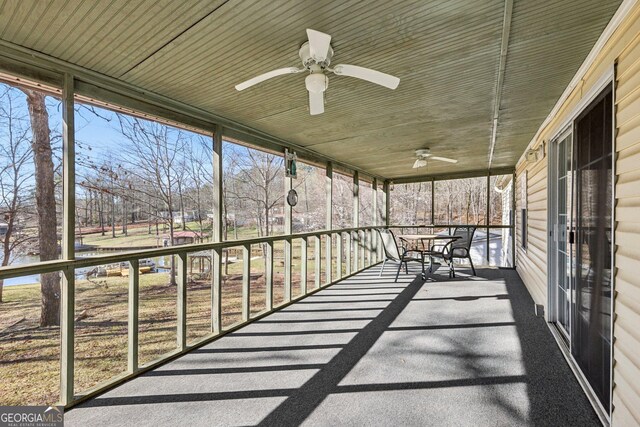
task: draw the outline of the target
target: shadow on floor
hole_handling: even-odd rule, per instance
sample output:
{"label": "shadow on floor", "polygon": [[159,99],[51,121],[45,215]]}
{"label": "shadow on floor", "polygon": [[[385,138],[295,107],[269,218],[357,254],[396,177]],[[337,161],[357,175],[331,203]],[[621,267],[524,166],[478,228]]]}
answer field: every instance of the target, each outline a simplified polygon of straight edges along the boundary
{"label": "shadow on floor", "polygon": [[[175,414],[201,411],[220,424],[298,425],[303,424],[356,424],[523,425],[600,425],[543,320],[533,315],[533,302],[516,272],[511,270],[478,269],[478,278],[461,274],[455,279],[448,279],[446,271],[429,275],[425,283],[414,269],[410,279],[394,285],[391,273],[378,278],[378,269],[374,268],[338,284],[236,332],[73,409],[65,417],[69,425],[134,423],[137,416],[142,425],[171,423]],[[369,298],[383,289],[392,290],[387,299]],[[154,404],[171,403],[171,410],[156,411]],[[238,402],[230,414],[223,401]],[[253,416],[244,409],[245,405],[255,409]],[[200,401],[198,406],[174,406]],[[243,389],[233,391],[234,383]]]}

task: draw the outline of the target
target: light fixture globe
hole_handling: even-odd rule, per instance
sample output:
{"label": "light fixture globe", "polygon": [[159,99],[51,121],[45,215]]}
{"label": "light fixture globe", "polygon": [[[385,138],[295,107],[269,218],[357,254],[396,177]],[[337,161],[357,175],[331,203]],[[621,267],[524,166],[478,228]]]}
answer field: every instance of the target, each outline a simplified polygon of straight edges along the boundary
{"label": "light fixture globe", "polygon": [[305,82],[306,88],[309,92],[314,93],[322,93],[327,89],[328,85],[328,80],[326,76],[322,73],[311,73],[306,77]]}

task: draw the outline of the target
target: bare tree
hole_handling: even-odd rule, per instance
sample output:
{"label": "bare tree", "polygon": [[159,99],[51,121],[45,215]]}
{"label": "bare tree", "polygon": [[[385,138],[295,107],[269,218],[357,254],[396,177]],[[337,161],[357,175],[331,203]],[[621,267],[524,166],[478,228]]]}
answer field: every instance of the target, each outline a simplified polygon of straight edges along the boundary
{"label": "bare tree", "polygon": [[[38,221],[39,248],[40,260],[44,261],[56,259],[58,254],[56,193],[53,157],[51,145],[51,133],[49,125],[49,117],[46,105],[44,93],[27,88],[21,88],[26,96],[31,125],[33,159],[35,170],[35,202]],[[41,326],[59,325],[60,289],[60,281],[58,273],[43,273],[41,277],[42,308],[40,322]]]}
{"label": "bare tree", "polygon": [[298,204],[293,209],[294,222],[293,226],[295,231],[308,231],[325,228],[326,213],[325,170],[313,166],[302,163],[298,163],[297,168],[297,178],[293,182],[294,189],[297,191],[299,198]]}
{"label": "bare tree", "polygon": [[[30,218],[29,212],[33,187],[33,169],[29,167],[32,161],[33,153],[30,146],[28,118],[22,115],[16,105],[17,100],[12,89],[6,88],[0,96],[0,114],[1,128],[7,132],[0,137],[0,221],[7,221],[1,237],[2,255],[0,266],[4,267],[11,263],[15,255],[26,252],[29,243],[35,240],[34,234],[25,231],[23,227]],[[2,302],[2,294],[4,281],[0,279],[0,302]]]}
{"label": "bare tree", "polygon": [[[284,184],[284,164],[283,157],[276,155],[244,147],[227,145],[226,148],[233,152],[227,157],[228,163],[224,169],[228,180],[224,190],[226,211],[230,206],[246,208],[236,210],[233,220],[237,221],[237,214],[242,210],[252,209],[254,215],[258,236],[268,236],[273,234],[275,224],[284,219],[283,212],[277,217],[276,212],[277,206],[283,206],[284,200],[283,194]],[[263,259],[266,267],[266,244],[261,245]]]}
{"label": "bare tree", "polygon": [[335,228],[345,228],[352,227],[353,223],[352,213],[353,211],[353,189],[352,178],[339,174],[334,173],[333,178],[333,192],[332,221]]}
{"label": "bare tree", "polygon": [[243,147],[236,147],[237,153],[231,156],[229,167],[233,175],[232,179],[236,185],[231,185],[227,190],[228,195],[238,201],[248,202],[248,205],[254,209],[256,225],[259,236],[268,236],[273,233],[274,223],[278,220],[274,216],[276,207],[283,204],[284,173],[283,158],[280,156]]}
{"label": "bare tree", "polygon": [[213,205],[213,184],[212,161],[213,149],[211,138],[205,138],[198,136],[187,146],[185,160],[184,170],[186,170],[190,189],[187,193],[187,198],[196,212],[196,219],[199,225],[200,233],[203,234],[204,230],[204,226],[203,221],[205,217],[205,211],[210,212]]}
{"label": "bare tree", "polygon": [[[165,215],[158,215],[167,226],[169,230],[169,245],[175,245],[175,214],[181,211],[184,225],[184,206],[181,202],[183,185],[185,178],[185,172],[182,168],[181,156],[187,145],[188,136],[181,130],[157,123],[117,113],[119,129],[126,140],[121,149],[124,154],[123,166],[128,172],[132,179],[142,184],[131,193],[131,197],[142,205],[150,195],[154,197],[164,204]],[[171,279],[171,284],[175,284],[175,264],[172,256]]]}

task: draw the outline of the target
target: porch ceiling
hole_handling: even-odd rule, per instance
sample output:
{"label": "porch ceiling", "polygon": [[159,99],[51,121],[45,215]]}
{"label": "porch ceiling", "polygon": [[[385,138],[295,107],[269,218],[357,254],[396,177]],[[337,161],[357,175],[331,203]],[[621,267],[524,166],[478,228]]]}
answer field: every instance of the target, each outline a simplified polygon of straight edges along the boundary
{"label": "porch ceiling", "polygon": [[[0,38],[209,111],[388,178],[513,166],[537,129],[563,91],[619,5],[621,0],[514,1],[509,31],[503,32],[505,8],[512,0],[370,1],[224,1],[220,0],[162,1],[155,0],[95,2],[87,0],[5,1],[0,8]],[[332,75],[326,97],[326,112],[319,116],[309,116],[303,75],[283,76],[240,93],[233,85],[268,70],[299,65],[297,51],[308,27],[333,35],[334,63],[349,63],[373,68],[401,77],[400,87],[393,91],[351,78]],[[458,158],[457,164],[431,162],[427,169],[412,170],[413,150],[429,146],[435,155]],[[497,135],[493,158],[490,165],[490,148],[496,96],[499,101]],[[499,84],[502,35],[508,35],[503,84]]]}

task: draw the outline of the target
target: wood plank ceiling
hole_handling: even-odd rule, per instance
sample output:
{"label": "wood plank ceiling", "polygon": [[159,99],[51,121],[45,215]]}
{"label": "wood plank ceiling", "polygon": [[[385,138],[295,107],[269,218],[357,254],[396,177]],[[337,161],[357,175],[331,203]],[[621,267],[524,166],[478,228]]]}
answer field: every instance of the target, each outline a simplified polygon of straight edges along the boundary
{"label": "wood plank ceiling", "polygon": [[[562,1],[489,0],[318,1],[257,0],[227,1],[116,0],[96,2],[92,0],[4,0],[0,5],[0,39],[67,61],[226,117],[387,178],[477,170],[513,166],[620,4],[620,0],[566,0]],[[324,115],[309,116],[303,74],[283,76],[239,93],[233,88],[236,83],[272,69],[299,65],[298,48],[306,39],[306,27],[332,34],[333,64],[348,63],[377,69],[401,77],[400,87],[394,91],[352,78],[331,75]],[[426,169],[412,170],[415,149],[429,147],[435,155],[458,158],[459,164],[430,162]],[[513,7],[508,34],[504,77],[501,91],[497,91],[505,8],[512,1]],[[491,138],[496,97],[500,100],[494,153],[489,166]]]}

